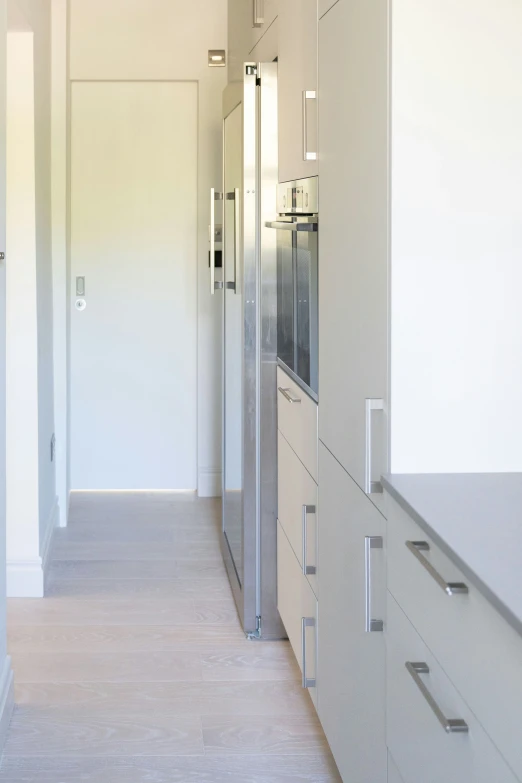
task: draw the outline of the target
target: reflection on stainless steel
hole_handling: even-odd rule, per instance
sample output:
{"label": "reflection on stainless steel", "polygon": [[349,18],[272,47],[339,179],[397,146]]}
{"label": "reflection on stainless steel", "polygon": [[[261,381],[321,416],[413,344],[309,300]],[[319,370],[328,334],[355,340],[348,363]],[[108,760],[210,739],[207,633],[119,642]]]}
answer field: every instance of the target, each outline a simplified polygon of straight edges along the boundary
{"label": "reflection on stainless steel", "polygon": [[276,606],[276,539],[277,463],[276,376],[277,312],[276,233],[265,227],[265,222],[275,213],[277,186],[277,64],[246,64],[242,96],[232,107],[227,95],[224,102],[228,107],[224,122],[224,177],[225,209],[223,320],[223,527],[222,550],[240,617],[246,633],[267,638],[279,638],[285,635]]}

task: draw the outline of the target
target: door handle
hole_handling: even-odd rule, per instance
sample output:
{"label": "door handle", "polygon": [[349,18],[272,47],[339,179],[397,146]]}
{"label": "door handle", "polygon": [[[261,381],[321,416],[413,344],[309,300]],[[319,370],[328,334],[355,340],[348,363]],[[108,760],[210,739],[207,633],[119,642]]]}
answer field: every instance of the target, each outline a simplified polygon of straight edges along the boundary
{"label": "door handle", "polygon": [[278,391],[284,396],[287,401],[293,404],[301,404],[301,400],[299,397],[290,395],[291,389],[288,388],[278,387]]}
{"label": "door handle", "polygon": [[311,566],[307,565],[307,527],[308,514],[316,514],[316,505],[305,505],[302,506],[302,571],[305,576],[316,574],[316,566]]}
{"label": "door handle", "polygon": [[380,481],[372,481],[372,415],[373,411],[384,411],[384,403],[383,399],[375,398],[367,398],[365,402],[365,419],[366,441],[365,468],[365,490],[366,494],[383,494],[383,488]]}
{"label": "door handle", "polygon": [[447,733],[469,733],[469,728],[465,720],[459,719],[447,718],[422,680],[420,674],[430,674],[429,666],[424,662],[405,662],[405,664],[407,670],[438,720]]}
{"label": "door handle", "polygon": [[215,191],[215,188],[211,188],[210,191],[210,291],[211,295],[214,295],[215,290],[222,289],[224,283],[215,281],[215,200],[222,200],[222,194]]}
{"label": "door handle", "polygon": [[237,295],[239,292],[239,264],[240,238],[240,193],[239,188],[235,188],[234,191],[234,290]]}
{"label": "door handle", "polygon": [[439,586],[443,589],[445,593],[449,596],[456,594],[468,594],[469,590],[466,584],[461,582],[447,582],[422,553],[430,551],[430,546],[428,542],[424,541],[406,541],[406,546],[408,549],[428,572]]}
{"label": "door handle", "polygon": [[383,620],[372,619],[372,580],[371,557],[372,549],[383,549],[383,538],[380,536],[366,536],[365,539],[365,630],[367,633],[376,632],[382,632],[384,628]]}
{"label": "door handle", "polygon": [[317,152],[312,151],[308,151],[308,113],[307,109],[309,100],[316,100],[316,90],[303,90],[302,107],[303,137],[303,161],[313,161],[317,159]]}
{"label": "door handle", "polygon": [[309,688],[316,687],[316,678],[308,678],[307,673],[306,639],[306,627],[315,627],[316,623],[315,618],[311,617],[302,617],[301,633],[302,639],[302,687],[306,689]]}

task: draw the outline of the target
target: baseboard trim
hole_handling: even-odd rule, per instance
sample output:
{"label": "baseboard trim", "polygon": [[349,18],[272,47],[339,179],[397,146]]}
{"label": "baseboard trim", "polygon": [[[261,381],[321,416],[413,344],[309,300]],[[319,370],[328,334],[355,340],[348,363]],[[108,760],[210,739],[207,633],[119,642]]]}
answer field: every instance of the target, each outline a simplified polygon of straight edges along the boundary
{"label": "baseboard trim", "polygon": [[210,468],[200,468],[198,472],[198,497],[219,497],[222,493],[222,474],[221,470]]}
{"label": "baseboard trim", "polygon": [[7,656],[4,663],[0,681],[0,755],[2,754],[5,744],[14,707],[14,685],[13,672],[11,666],[11,658]]}
{"label": "baseboard trim", "polygon": [[59,513],[58,498],[56,498],[49,515],[42,539],[40,549],[41,553],[40,557],[23,560],[7,560],[6,566],[7,586],[7,597],[14,598],[40,598],[44,596],[46,578],[50,560],[50,554],[54,533],[59,521]]}

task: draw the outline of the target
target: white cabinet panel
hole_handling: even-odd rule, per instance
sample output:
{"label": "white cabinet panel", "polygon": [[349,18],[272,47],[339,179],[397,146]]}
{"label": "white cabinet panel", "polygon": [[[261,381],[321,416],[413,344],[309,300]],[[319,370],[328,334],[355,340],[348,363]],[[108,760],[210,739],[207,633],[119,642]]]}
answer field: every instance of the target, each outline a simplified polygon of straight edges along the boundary
{"label": "white cabinet panel", "polygon": [[[251,10],[252,32],[252,46],[255,46],[262,36],[264,36],[268,29],[274,21],[277,16],[278,10],[278,0],[243,0],[243,2],[250,5]],[[262,24],[258,27],[254,27],[254,14],[257,12],[263,20]]]}
{"label": "white cabinet panel", "polygon": [[313,478],[317,481],[317,445],[318,441],[317,426],[318,406],[284,371],[278,368],[277,373],[278,399],[278,423],[279,429]]}
{"label": "white cabinet panel", "polygon": [[[387,0],[342,0],[319,22],[320,250],[319,280],[320,344],[319,386],[321,402],[319,436],[363,490],[366,482],[366,398],[387,399],[387,346],[388,182],[387,95],[388,77],[387,44]],[[377,481],[386,468],[386,424],[384,411],[374,410],[371,414],[372,461],[369,480]]]}
{"label": "white cabinet panel", "polygon": [[404,783],[403,779],[400,774],[392,757],[388,751],[388,783]]}
{"label": "white cabinet panel", "polygon": [[[287,536],[297,558],[303,569],[303,558],[309,571],[317,568],[317,485],[288,443],[279,431],[278,436],[278,518]],[[317,573],[310,573],[306,576],[317,596]],[[304,550],[306,542],[306,555]]]}
{"label": "white cabinet panel", "polygon": [[[427,644],[517,775],[522,779],[522,745],[520,741],[520,706],[522,702],[522,639],[453,563],[393,499],[387,495],[388,523],[388,584],[389,590]],[[406,545],[406,541],[425,542],[430,549],[419,553],[446,581],[467,583],[470,593],[449,596],[422,565]]]}
{"label": "white cabinet panel", "polygon": [[[319,715],[343,780],[361,783],[383,783],[386,779],[385,710],[385,652],[383,632],[366,632],[366,620],[384,620],[385,604],[385,578],[384,549],[369,549],[367,561],[366,537],[380,537],[383,542],[385,519],[324,446],[320,443],[319,548],[318,570],[320,586],[319,651],[318,681],[319,685]],[[370,587],[369,613],[366,610],[366,585],[368,576]]]}
{"label": "white cabinet panel", "polygon": [[[283,182],[318,175],[317,149],[317,98],[308,97],[305,104],[303,98],[304,91],[317,94],[317,0],[282,0],[278,20],[279,49],[278,54],[279,145],[279,181]],[[305,153],[315,154],[316,158],[305,160]]]}
{"label": "white cabinet panel", "polygon": [[[478,721],[391,595],[389,593],[387,617],[387,733],[388,745],[406,783],[493,783],[516,783],[516,779]],[[462,720],[469,726],[469,733],[448,733],[441,724],[427,698],[429,694],[446,718]],[[418,674],[421,686],[415,680],[406,667],[406,662],[427,664],[428,672]],[[426,688],[428,693],[422,692],[421,687]]]}
{"label": "white cabinet panel", "polygon": [[333,6],[338,2],[342,2],[344,0],[319,0],[318,5],[318,14],[320,18]]}
{"label": "white cabinet panel", "polygon": [[[308,582],[302,573],[300,565],[280,523],[278,523],[278,609],[292,647],[301,670],[308,680],[316,681],[317,671],[317,600]],[[312,685],[309,690],[313,703],[317,704],[317,685]],[[303,650],[305,654],[305,671],[303,672]],[[306,624],[302,623],[304,618],[308,620]]]}

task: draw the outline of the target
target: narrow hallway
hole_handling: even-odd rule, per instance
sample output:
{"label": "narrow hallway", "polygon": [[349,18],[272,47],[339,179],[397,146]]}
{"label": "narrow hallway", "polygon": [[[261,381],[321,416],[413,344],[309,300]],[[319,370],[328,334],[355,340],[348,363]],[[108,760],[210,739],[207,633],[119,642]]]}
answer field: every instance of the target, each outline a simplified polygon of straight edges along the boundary
{"label": "narrow hallway", "polygon": [[87,783],[186,783],[190,781],[262,783],[309,781],[325,783],[339,779],[308,692],[301,688],[300,673],[288,643],[256,643],[244,639],[219,550],[220,502],[195,498],[192,494],[146,493],[82,493],[73,495],[69,528],[58,532],[53,549],[47,599],[10,599],[8,607],[9,648],[15,673],[16,706],[0,772],[0,782]]}

